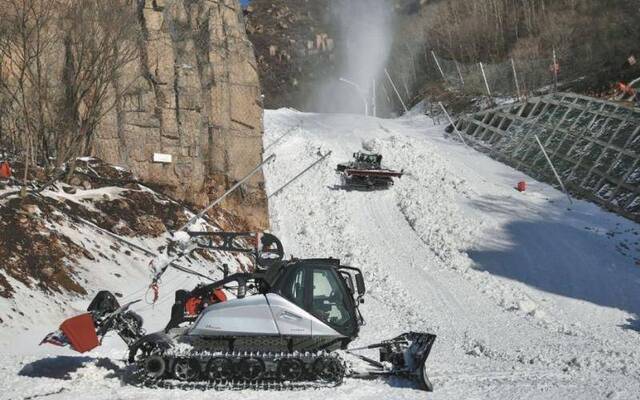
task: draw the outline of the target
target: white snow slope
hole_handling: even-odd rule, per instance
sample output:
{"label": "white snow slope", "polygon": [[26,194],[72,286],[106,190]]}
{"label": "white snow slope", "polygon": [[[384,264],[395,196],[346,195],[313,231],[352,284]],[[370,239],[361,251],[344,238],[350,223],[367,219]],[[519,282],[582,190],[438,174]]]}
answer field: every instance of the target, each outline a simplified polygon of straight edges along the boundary
{"label": "white snow slope", "polygon": [[[308,399],[640,399],[640,268],[637,264],[639,226],[580,200],[570,207],[562,193],[442,136],[442,127],[433,127],[428,119],[417,115],[390,121],[349,115],[319,115],[282,110],[266,112],[266,146],[292,128],[303,124],[270,149],[278,158],[265,170],[270,194],[329,149],[334,152],[327,160],[270,200],[272,229],[282,240],[288,253],[297,257],[335,257],[363,270],[369,291],[362,311],[367,321],[356,344],[375,342],[408,330],[432,332],[439,335],[428,363],[436,391],[429,395],[400,380],[359,381],[349,378],[338,388],[294,392],[235,391],[210,393],[198,391],[142,389],[122,384],[119,377],[125,346],[113,337],[101,348],[81,356],[69,351],[37,346],[37,340],[55,326],[50,316],[25,328],[25,333],[1,332],[0,378],[5,383],[0,398],[93,399]],[[407,174],[388,191],[364,192],[340,190],[334,164],[351,159],[351,153],[365,148],[383,153],[388,167],[403,168]],[[522,194],[512,189],[518,181],[528,179],[528,191]],[[143,310],[144,317],[159,316],[159,310]]]}

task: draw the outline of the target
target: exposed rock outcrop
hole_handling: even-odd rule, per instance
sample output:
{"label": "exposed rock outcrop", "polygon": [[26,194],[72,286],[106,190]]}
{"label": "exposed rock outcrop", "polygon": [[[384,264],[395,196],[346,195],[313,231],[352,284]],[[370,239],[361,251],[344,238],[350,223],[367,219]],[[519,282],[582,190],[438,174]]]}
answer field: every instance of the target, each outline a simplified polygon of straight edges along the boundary
{"label": "exposed rock outcrop", "polygon": [[249,36],[255,47],[261,81],[265,97],[265,106],[269,108],[294,107],[299,109],[314,110],[311,95],[323,81],[334,75],[338,66],[337,59],[336,39],[339,21],[337,16],[333,15],[330,6],[331,0],[252,0],[246,11],[248,21],[247,28]]}
{"label": "exposed rock outcrop", "polygon": [[[338,81],[341,76],[355,80],[355,76],[342,76],[349,57],[354,50],[350,49],[345,30],[346,25],[350,25],[349,18],[358,18],[362,15],[346,15],[345,11],[351,0],[251,0],[250,5],[244,10],[247,17],[247,32],[255,48],[262,87],[265,97],[265,107],[269,108],[292,107],[306,111],[337,112],[351,111],[356,113],[361,110],[344,110],[342,102],[333,102],[329,106],[325,97],[337,99],[353,96],[353,88],[346,86]],[[383,0],[389,7],[389,12],[401,21],[397,25],[415,23],[411,18],[428,0]],[[383,82],[379,82],[380,103],[390,102],[386,98],[392,99],[396,96],[385,88]],[[372,33],[369,47],[382,46]],[[330,86],[331,95],[323,96],[322,91]],[[405,48],[404,38],[401,38],[399,47]],[[407,53],[399,55],[407,59]]]}
{"label": "exposed rock outcrop", "polygon": [[[200,205],[208,203],[245,175],[262,160],[262,99],[253,47],[247,39],[242,11],[238,0],[137,0],[138,18],[144,36],[139,44],[140,56],[119,80],[123,86],[113,91],[119,93],[115,108],[105,119],[97,133],[93,148],[95,155],[109,162],[126,166],[142,179],[165,186],[165,191],[178,198]],[[262,174],[258,174],[240,191],[231,196],[223,206],[246,218],[250,228],[264,228],[268,226],[267,205]],[[153,163],[155,153],[171,154],[171,163]]]}
{"label": "exposed rock outcrop", "polygon": [[[100,289],[122,290],[118,280],[124,276],[146,276],[149,262],[163,251],[168,234],[186,223],[194,210],[182,202],[175,201],[150,188],[134,182],[131,172],[102,162],[98,159],[86,158],[77,164],[69,185],[61,181],[55,182],[48,191],[22,198],[15,196],[3,199],[0,210],[0,243],[0,326],[11,320],[18,321],[32,304],[19,300],[28,298],[32,301],[45,300],[43,307],[68,300],[66,296],[55,298],[38,296],[36,290],[49,294],[88,294]],[[249,259],[242,255],[228,255],[201,249],[179,260],[205,273],[214,273],[209,268],[213,264],[226,262],[239,270],[250,268]],[[208,223],[200,228],[233,231],[246,230],[244,221],[223,209],[215,209],[209,214]],[[40,184],[47,179],[44,168],[35,167],[27,174],[30,184]],[[6,181],[9,192],[20,188],[16,181]],[[23,173],[24,165],[16,162],[16,172]],[[11,299],[9,308],[3,298]],[[133,239],[138,246],[127,244]]]}

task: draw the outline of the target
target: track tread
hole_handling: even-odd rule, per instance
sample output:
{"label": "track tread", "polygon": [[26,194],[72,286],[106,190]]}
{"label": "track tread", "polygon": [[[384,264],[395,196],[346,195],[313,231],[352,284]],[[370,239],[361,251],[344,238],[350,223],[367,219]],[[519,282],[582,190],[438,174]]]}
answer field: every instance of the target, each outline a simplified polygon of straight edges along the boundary
{"label": "track tread", "polygon": [[[243,359],[250,358],[260,359],[262,363],[273,366],[272,370],[267,369],[265,376],[259,379],[251,380],[238,377],[225,380],[208,380],[206,372],[201,373],[199,380],[186,382],[178,380],[167,373],[161,378],[155,378],[147,376],[144,369],[144,362],[146,358],[139,359],[136,364],[136,368],[133,374],[133,383],[139,386],[157,388],[195,390],[243,390],[247,389],[264,390],[299,390],[313,388],[322,388],[340,386],[346,374],[346,368],[342,368],[336,379],[321,379],[314,370],[313,366],[321,359],[326,357],[337,361],[344,367],[344,360],[338,355],[334,353],[320,352],[313,353],[309,352],[304,353],[298,352],[288,353],[232,352],[184,351],[169,350],[159,354],[166,360],[168,365],[173,366],[175,360],[187,358],[197,360],[201,366],[201,371],[206,371],[206,367],[211,360],[217,358],[225,358],[232,359],[235,366]],[[304,362],[305,372],[300,380],[294,381],[286,381],[279,378],[277,371],[277,362],[284,359],[298,359]]]}

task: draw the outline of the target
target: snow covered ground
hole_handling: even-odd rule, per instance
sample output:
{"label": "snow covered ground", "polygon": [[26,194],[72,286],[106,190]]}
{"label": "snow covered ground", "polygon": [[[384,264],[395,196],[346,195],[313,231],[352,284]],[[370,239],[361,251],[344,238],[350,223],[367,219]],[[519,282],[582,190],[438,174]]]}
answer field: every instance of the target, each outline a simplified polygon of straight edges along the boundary
{"label": "snow covered ground", "polygon": [[[393,121],[342,115],[314,115],[282,110],[268,114],[266,143],[302,121],[302,128],[274,147],[278,160],[269,167],[267,184],[270,191],[317,157],[318,152],[334,151],[329,161],[271,200],[272,225],[292,254],[302,257],[333,255],[365,270],[370,293],[363,310],[368,322],[362,333],[363,344],[410,329],[432,331],[439,335],[430,360],[437,399],[572,398],[640,398],[638,315],[640,308],[640,268],[636,265],[638,225],[584,202],[577,202],[569,211],[567,198],[549,186],[531,181],[527,193],[515,192],[514,185],[526,176],[459,144],[443,138],[441,128],[429,128],[431,121],[419,115]],[[407,174],[388,192],[347,192],[333,189],[340,183],[331,168],[363,148],[383,153],[387,167],[404,168]],[[384,393],[386,398],[420,397],[419,393],[399,389]]]}
{"label": "snow covered ground", "polygon": [[[362,310],[367,322],[357,343],[366,344],[409,330],[434,332],[438,337],[428,364],[436,392],[427,395],[402,381],[360,381],[349,379],[338,388],[297,392],[260,392],[250,391],[215,393],[141,389],[122,384],[119,378],[126,346],[110,337],[103,347],[80,357],[69,350],[36,346],[38,341],[64,317],[72,315],[86,304],[78,301],[77,310],[64,310],[56,306],[16,328],[1,333],[0,378],[6,384],[0,398],[21,399],[45,398],[50,399],[90,398],[101,399],[184,398],[265,399],[425,399],[640,399],[640,281],[638,225],[580,200],[570,207],[564,195],[547,185],[528,180],[529,190],[522,194],[513,189],[526,176],[444,137],[441,127],[433,127],[428,119],[417,114],[392,121],[349,115],[319,115],[282,110],[266,112],[266,147],[295,126],[300,126],[270,149],[278,158],[266,168],[267,190],[270,194],[330,149],[333,153],[327,160],[270,200],[273,231],[281,238],[288,254],[300,257],[334,256],[364,271],[369,292]],[[341,191],[334,164],[348,160],[353,152],[364,148],[381,152],[388,167],[404,169],[406,174],[389,192]],[[143,259],[121,272],[131,279],[120,289],[125,295],[144,286],[146,267]],[[156,327],[166,323],[168,303],[154,309],[145,305],[138,308],[148,322],[155,318]],[[187,282],[177,274],[161,289],[167,293]],[[26,297],[20,301],[44,302]]]}

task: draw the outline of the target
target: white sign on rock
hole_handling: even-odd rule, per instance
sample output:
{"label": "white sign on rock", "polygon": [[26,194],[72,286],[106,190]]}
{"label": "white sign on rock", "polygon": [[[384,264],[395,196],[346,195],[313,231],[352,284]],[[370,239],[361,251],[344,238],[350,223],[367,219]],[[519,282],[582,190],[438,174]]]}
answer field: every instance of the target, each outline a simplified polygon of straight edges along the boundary
{"label": "white sign on rock", "polygon": [[153,158],[153,162],[158,163],[163,163],[165,164],[172,163],[172,155],[170,154],[158,153],[154,153]]}

